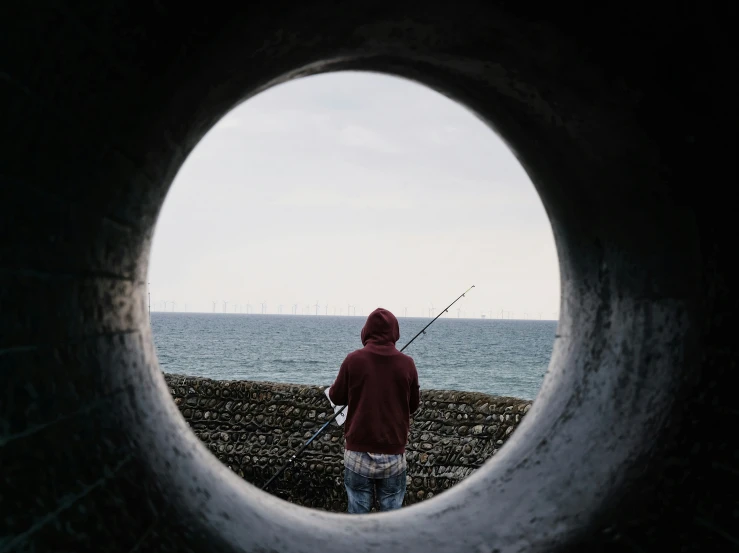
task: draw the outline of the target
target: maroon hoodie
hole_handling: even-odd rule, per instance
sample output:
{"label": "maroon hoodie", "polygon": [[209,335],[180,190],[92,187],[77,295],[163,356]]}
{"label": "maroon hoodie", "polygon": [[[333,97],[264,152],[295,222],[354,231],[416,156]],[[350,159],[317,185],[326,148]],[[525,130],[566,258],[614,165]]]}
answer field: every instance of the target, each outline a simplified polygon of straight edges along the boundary
{"label": "maroon hoodie", "polygon": [[419,392],[418,375],[413,359],[397,350],[395,344],[400,337],[398,321],[392,313],[379,307],[369,315],[360,336],[364,347],[349,354],[342,363],[337,377],[329,391],[330,400],[339,405],[348,405],[348,413],[345,425],[346,449],[361,452],[392,454],[404,453],[408,437],[410,415],[416,411],[419,405]]}

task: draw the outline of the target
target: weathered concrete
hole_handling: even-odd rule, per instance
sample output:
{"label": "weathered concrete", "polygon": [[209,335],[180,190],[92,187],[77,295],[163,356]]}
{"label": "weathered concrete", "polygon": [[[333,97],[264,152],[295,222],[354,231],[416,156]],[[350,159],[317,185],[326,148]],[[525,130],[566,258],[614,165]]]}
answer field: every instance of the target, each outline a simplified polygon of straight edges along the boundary
{"label": "weathered concrete", "polygon": [[[165,379],[176,404],[195,434],[221,462],[241,477],[260,488],[296,450],[310,438],[333,413],[321,387],[263,382],[223,381],[167,374]],[[404,506],[437,496],[470,475],[499,450],[531,407],[531,401],[466,392],[423,390],[419,409],[412,418],[410,437],[407,449],[408,485]],[[343,486],[343,428],[333,424],[303,452],[294,465],[270,485],[270,492],[295,504],[337,512],[346,512],[346,496]]]}
{"label": "weathered concrete", "polygon": [[[695,2],[668,8],[650,5],[501,2],[416,3],[409,0],[358,2],[240,3],[223,12],[217,3],[154,2],[145,4],[102,0],[94,2],[4,2],[0,8],[0,359],[0,551],[75,551],[388,553],[592,551],[725,551],[739,544],[735,486],[739,455],[734,374],[739,358],[735,204],[736,82],[734,4]],[[378,70],[419,80],[466,105],[502,135],[531,176],[551,220],[560,263],[563,301],[551,365],[535,404],[495,459],[443,494],[394,513],[352,517],[298,507],[254,489],[212,457],[178,414],[156,362],[145,306],[147,264],[153,227],[174,174],[206,131],[233,106],[271,85],[293,77],[340,69]]]}

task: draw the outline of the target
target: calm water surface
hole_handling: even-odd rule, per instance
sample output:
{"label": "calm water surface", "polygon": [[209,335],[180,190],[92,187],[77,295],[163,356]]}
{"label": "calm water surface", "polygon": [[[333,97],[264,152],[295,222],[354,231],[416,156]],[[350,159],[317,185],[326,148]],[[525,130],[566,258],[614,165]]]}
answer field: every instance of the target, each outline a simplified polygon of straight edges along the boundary
{"label": "calm water surface", "polygon": [[[330,386],[346,353],[361,347],[360,332],[366,317],[174,313],[152,312],[151,323],[160,366],[166,372],[220,379],[242,379]],[[533,399],[538,391],[550,359],[556,328],[555,321],[440,318],[404,352],[415,359],[422,388],[473,391]],[[405,345],[430,319],[399,318],[401,337],[397,347]]]}

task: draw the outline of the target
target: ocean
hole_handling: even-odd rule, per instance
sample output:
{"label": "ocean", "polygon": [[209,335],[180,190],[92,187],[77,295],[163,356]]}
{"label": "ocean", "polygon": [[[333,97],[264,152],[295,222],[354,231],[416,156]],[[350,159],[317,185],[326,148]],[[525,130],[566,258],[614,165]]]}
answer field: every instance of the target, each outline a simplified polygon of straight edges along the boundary
{"label": "ocean", "polygon": [[[318,385],[331,385],[346,354],[361,347],[360,332],[367,317],[288,315],[220,314],[151,312],[151,324],[160,367],[165,372],[224,380],[249,380]],[[550,359],[556,328],[555,321],[440,318],[404,351],[415,359],[421,388],[469,391],[531,399],[537,394]],[[398,347],[405,345],[430,319],[400,317],[399,321],[401,334]]]}

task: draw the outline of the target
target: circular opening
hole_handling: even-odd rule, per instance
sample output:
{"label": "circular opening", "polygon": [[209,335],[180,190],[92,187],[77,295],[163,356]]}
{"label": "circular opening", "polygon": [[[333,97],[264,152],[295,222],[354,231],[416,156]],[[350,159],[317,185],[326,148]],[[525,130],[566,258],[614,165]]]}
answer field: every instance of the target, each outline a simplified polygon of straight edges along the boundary
{"label": "circular opening", "polygon": [[[669,345],[684,339],[687,325],[659,326],[659,320],[671,314],[684,321],[689,311],[676,302],[644,319],[639,300],[657,278],[678,294],[690,294],[691,275],[675,280],[654,264],[653,251],[659,251],[663,259],[682,259],[686,253],[648,231],[649,223],[635,216],[627,235],[620,231],[621,214],[634,212],[639,204],[631,201],[651,175],[647,164],[644,171],[621,171],[612,163],[607,173],[583,159],[594,149],[605,153],[612,137],[641,137],[629,119],[593,109],[590,115],[612,129],[598,131],[608,144],[595,144],[583,129],[574,146],[548,126],[549,106],[529,102],[517,103],[499,90],[500,75],[481,81],[475,69],[466,76],[449,74],[443,64],[427,67],[362,60],[337,64],[335,68],[381,69],[418,78],[470,106],[503,129],[538,188],[552,222],[559,252],[563,281],[563,313],[559,322],[550,369],[534,406],[494,462],[488,464],[440,497],[392,513],[356,517],[305,510],[257,492],[213,459],[177,419],[173,409],[167,419],[176,437],[176,451],[187,445],[188,456],[179,460],[178,474],[169,479],[184,504],[182,513],[195,519],[197,527],[218,527],[223,541],[233,547],[256,548],[275,547],[290,551],[341,551],[360,542],[368,552],[407,543],[409,551],[516,550],[569,542],[595,523],[606,501],[605,489],[616,490],[649,452],[648,430],[662,426],[671,399],[670,368],[683,362],[681,354]],[[641,370],[625,374],[622,368],[629,357],[640,368],[646,351],[659,354],[659,362],[649,367],[649,381],[666,383],[645,390],[641,383],[646,374]],[[632,328],[651,328],[648,347],[640,348],[647,335],[634,332],[627,353],[609,327]],[[184,482],[208,481],[207,512],[194,502],[198,491]],[[168,466],[152,456],[149,467],[166,481]],[[600,195],[593,194],[583,183],[591,177],[600,177]],[[329,70],[330,63],[303,70],[306,74]],[[688,230],[679,216],[667,226]],[[644,230],[652,242],[645,244],[639,230],[646,223]],[[484,101],[485,90],[501,103]],[[215,120],[214,103],[205,119]],[[640,432],[618,432],[613,429],[638,428]],[[238,513],[239,523],[232,522],[228,512]],[[582,194],[575,203],[570,194]]]}
{"label": "circular opening", "polygon": [[[531,406],[549,362],[559,301],[559,278],[551,228],[533,186],[510,150],[485,124],[460,105],[415,82],[379,74],[346,72],[304,78],[266,91],[227,114],[194,149],[175,180],[157,224],[149,275],[152,324],[160,363],[180,410],[199,438],[226,465],[248,481],[261,486],[332,414],[328,400],[317,389],[221,382],[237,380],[329,386],[346,354],[362,346],[358,338],[368,312],[381,305],[400,318],[401,348],[437,315],[441,317],[406,350],[415,360],[424,394],[410,430],[407,505],[431,498],[457,484],[498,453]],[[272,490],[294,503],[339,511],[346,511],[342,459],[343,429],[333,425],[316,439]],[[473,282],[477,287],[444,312],[444,308]],[[222,381],[208,382],[188,378],[195,376]]]}

